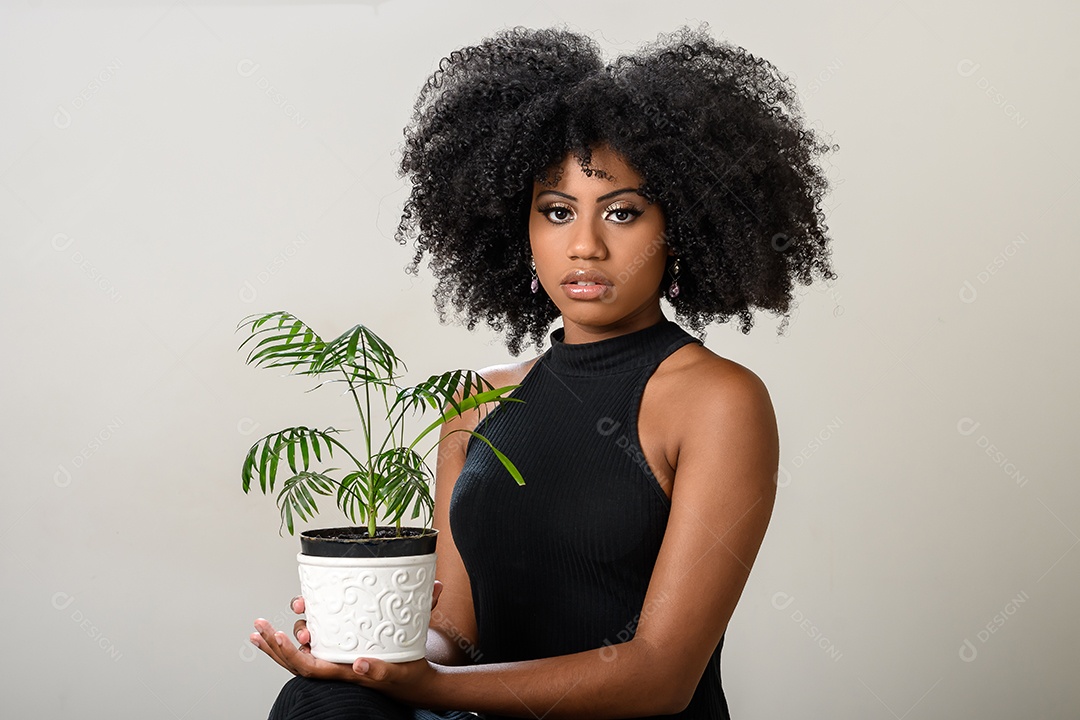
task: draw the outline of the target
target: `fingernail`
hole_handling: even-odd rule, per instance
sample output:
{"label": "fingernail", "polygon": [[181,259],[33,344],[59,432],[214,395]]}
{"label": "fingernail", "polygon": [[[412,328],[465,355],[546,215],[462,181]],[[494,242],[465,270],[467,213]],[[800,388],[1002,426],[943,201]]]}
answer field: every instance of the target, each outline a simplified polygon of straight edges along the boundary
{"label": "fingernail", "polygon": [[283,646],[284,642],[284,640],[283,636],[279,633],[280,634],[275,634],[275,639],[276,643],[280,646]]}
{"label": "fingernail", "polygon": [[369,669],[369,663],[364,660],[360,660],[357,664],[357,672],[361,674],[366,673]]}

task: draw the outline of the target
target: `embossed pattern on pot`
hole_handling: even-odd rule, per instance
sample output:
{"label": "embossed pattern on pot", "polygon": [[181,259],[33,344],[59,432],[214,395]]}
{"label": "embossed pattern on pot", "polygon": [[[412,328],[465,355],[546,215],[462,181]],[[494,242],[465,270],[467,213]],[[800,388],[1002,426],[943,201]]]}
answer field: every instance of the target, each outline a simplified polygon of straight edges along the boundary
{"label": "embossed pattern on pot", "polygon": [[404,662],[423,658],[431,609],[436,557],[435,553],[410,557],[374,558],[340,558],[314,557],[299,552],[297,556],[302,594],[305,599],[307,626],[311,634],[311,655],[331,662],[350,663],[360,657],[376,658],[394,662]]}

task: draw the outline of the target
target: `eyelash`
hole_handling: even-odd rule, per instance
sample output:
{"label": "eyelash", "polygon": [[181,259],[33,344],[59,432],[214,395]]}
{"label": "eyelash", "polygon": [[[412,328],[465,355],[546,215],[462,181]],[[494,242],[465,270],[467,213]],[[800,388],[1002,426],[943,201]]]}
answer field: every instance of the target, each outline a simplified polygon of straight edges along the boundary
{"label": "eyelash", "polygon": [[[573,212],[573,208],[561,203],[551,203],[538,208],[537,212],[553,222],[555,224],[563,224],[567,221],[559,221],[553,220],[548,216],[551,212],[557,209]],[[624,206],[622,207],[610,207],[605,211],[606,213],[625,212],[631,214],[631,219],[623,221],[617,221],[616,224],[628,224],[643,213],[643,210],[637,208],[632,206]]]}

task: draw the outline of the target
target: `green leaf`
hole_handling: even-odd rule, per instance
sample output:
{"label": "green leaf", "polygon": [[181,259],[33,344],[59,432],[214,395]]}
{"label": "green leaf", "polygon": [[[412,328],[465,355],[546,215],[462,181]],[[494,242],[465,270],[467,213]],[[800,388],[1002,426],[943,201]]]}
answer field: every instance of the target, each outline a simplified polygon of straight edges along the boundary
{"label": "green leaf", "polygon": [[283,485],[277,501],[282,514],[283,523],[287,523],[295,516],[306,521],[312,518],[318,513],[318,509],[315,495],[333,495],[338,482],[324,473],[308,471],[301,471],[286,480]]}
{"label": "green leaf", "polygon": [[367,500],[363,493],[367,485],[359,481],[366,477],[366,471],[357,471],[347,474],[338,486],[336,502],[338,507],[352,520],[354,524],[358,522],[357,515],[359,510],[360,523],[365,522],[366,516],[363,511],[366,505]]}
{"label": "green leaf", "polygon": [[323,372],[332,369],[339,369],[345,372],[352,382],[388,382],[394,378],[397,367],[403,364],[393,353],[389,346],[370,330],[362,325],[356,325],[325,345],[312,365]]}
{"label": "green leaf", "polygon": [[395,447],[378,454],[375,459],[380,470],[379,495],[380,505],[386,508],[391,519],[398,523],[412,504],[415,518],[421,509],[426,510],[429,517],[433,509],[431,490],[432,475],[419,454],[407,447]]}
{"label": "green leaf", "polygon": [[360,333],[355,332],[350,334],[348,342],[347,353],[348,357],[352,358],[356,356],[357,347],[359,343]]}
{"label": "green leaf", "polygon": [[470,435],[478,438],[488,445],[488,446],[515,480],[519,486],[523,486],[525,483],[521,474],[513,463],[485,437],[480,433],[473,431],[469,431]]}
{"label": "green leaf", "polygon": [[[260,367],[291,367],[300,374],[311,374],[311,361],[321,350],[324,344],[317,334],[297,318],[288,313],[279,311],[260,317],[253,321],[242,321],[238,329],[249,325],[249,337],[243,341],[238,349],[244,349],[252,340],[258,339],[249,351],[246,362]],[[270,323],[275,317],[278,322]]]}
{"label": "green leaf", "polygon": [[263,448],[259,463],[260,470],[259,474],[260,488],[265,495],[267,491],[267,479],[265,471],[271,450],[271,445],[268,437],[263,439]]}
{"label": "green leaf", "polygon": [[305,504],[309,507],[312,515],[318,512],[317,506],[309,487],[305,484],[300,484],[300,493],[306,502]]}
{"label": "green leaf", "polygon": [[242,470],[242,487],[245,494],[249,492],[251,484],[252,476],[256,461],[256,458],[260,443],[256,442],[251,447],[245,459]]}
{"label": "green leaf", "polygon": [[[265,478],[268,479],[270,491],[272,492],[274,487],[280,456],[279,451],[275,451],[270,454],[269,461],[269,468],[265,470]],[[281,432],[276,436],[280,442]],[[263,474],[259,482],[263,483]],[[267,468],[264,464],[262,467]],[[277,444],[275,448],[279,447]]]}
{"label": "green leaf", "polygon": [[448,410],[436,421],[430,425],[416,437],[410,447],[415,447],[417,442],[439,426],[468,410],[493,401],[504,402],[525,402],[519,398],[501,397],[506,393],[520,386],[512,385],[473,395],[464,399],[458,403],[454,403],[454,408]]}
{"label": "green leaf", "polygon": [[291,507],[290,505],[286,504],[283,509],[284,521],[290,535],[294,535],[294,526]]}

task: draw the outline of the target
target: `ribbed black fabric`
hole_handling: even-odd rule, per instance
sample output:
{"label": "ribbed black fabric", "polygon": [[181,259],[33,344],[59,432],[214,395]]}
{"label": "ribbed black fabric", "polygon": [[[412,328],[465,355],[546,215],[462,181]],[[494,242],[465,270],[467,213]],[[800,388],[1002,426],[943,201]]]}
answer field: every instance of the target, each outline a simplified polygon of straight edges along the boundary
{"label": "ribbed black fabric", "polygon": [[476,715],[459,711],[436,712],[424,709],[413,709],[370,688],[343,681],[314,680],[301,677],[294,677],[284,685],[271,710],[268,720],[476,720]]}
{"label": "ribbed black fabric", "polygon": [[[470,577],[478,630],[479,663],[537,659],[616,645],[633,637],[666,526],[671,504],[647,465],[637,437],[637,415],[646,383],[662,360],[687,343],[700,341],[667,318],[653,326],[609,339],[566,345],[562,327],[550,334],[551,345],[511,394],[525,402],[499,404],[476,427],[516,464],[527,484],[518,487],[486,444],[470,437],[466,458],[450,501],[450,522],[455,542]],[[673,718],[726,720],[729,716],[720,676],[721,639],[687,709]]]}

